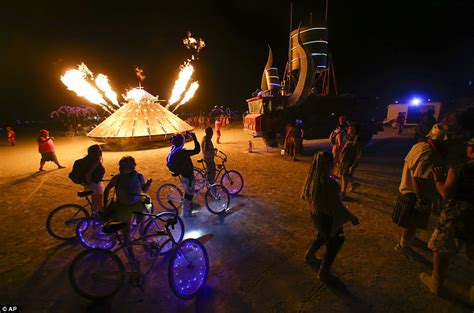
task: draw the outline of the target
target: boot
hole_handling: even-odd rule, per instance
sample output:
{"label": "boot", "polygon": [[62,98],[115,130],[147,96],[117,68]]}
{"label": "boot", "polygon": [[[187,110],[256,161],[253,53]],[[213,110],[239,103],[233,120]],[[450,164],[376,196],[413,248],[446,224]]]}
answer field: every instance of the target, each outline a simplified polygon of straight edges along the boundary
{"label": "boot", "polygon": [[422,282],[426,285],[433,294],[438,295],[439,293],[440,288],[440,284],[439,277],[430,275],[428,273],[424,272],[422,272],[419,277]]}
{"label": "boot", "polygon": [[331,274],[330,267],[330,263],[329,265],[325,258],[323,258],[322,263],[320,267],[319,273],[318,278],[319,276],[320,281],[326,284],[330,284],[338,281],[338,277],[332,273]]}
{"label": "boot", "polygon": [[326,250],[322,262],[319,273],[319,278],[322,282],[327,284],[334,283],[338,281],[338,277],[331,273],[330,269],[334,261],[344,242],[344,237],[341,232],[341,236],[336,234],[336,237],[329,239],[329,243],[326,246]]}
{"label": "boot", "polygon": [[324,240],[320,237],[318,236],[316,240],[312,242],[312,243],[306,252],[304,259],[307,264],[314,265],[318,267],[320,267],[321,263],[321,259],[315,256],[315,254],[324,243]]}
{"label": "boot", "polygon": [[424,272],[420,273],[420,280],[427,286],[434,295],[439,295],[442,285],[445,276],[449,266],[449,258],[445,255],[443,255],[437,252],[434,252],[433,259],[433,267],[432,276]]}

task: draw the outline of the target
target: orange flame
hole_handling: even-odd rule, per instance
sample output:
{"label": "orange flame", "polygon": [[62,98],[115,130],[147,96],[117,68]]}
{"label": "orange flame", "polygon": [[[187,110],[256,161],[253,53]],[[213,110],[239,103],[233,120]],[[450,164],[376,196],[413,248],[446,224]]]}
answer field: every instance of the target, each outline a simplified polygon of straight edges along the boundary
{"label": "orange flame", "polygon": [[199,83],[197,82],[193,82],[188,89],[185,94],[183,98],[179,104],[178,104],[172,112],[176,111],[177,107],[178,108],[189,101],[192,98],[199,87]]}
{"label": "orange flame", "polygon": [[98,88],[104,92],[106,97],[117,107],[121,107],[120,106],[117,99],[117,95],[112,89],[109,83],[108,77],[106,75],[102,74],[97,74],[99,75],[95,78],[95,82]]}
{"label": "orange flame", "polygon": [[[77,69],[69,70],[63,75],[60,78],[64,85],[66,85],[67,89],[76,93],[77,95],[86,99],[93,104],[100,105],[103,109],[109,113],[115,111],[113,107],[107,102],[97,88],[92,85],[89,80],[93,80],[93,74],[85,64],[81,63]],[[99,74],[96,80],[96,84],[106,95],[113,103],[119,106],[115,94],[108,83],[107,75]]]}
{"label": "orange flame", "polygon": [[178,78],[175,82],[172,92],[172,94],[166,107],[167,108],[179,101],[189,82],[192,76],[194,69],[192,65],[188,62],[186,62],[181,68]]}

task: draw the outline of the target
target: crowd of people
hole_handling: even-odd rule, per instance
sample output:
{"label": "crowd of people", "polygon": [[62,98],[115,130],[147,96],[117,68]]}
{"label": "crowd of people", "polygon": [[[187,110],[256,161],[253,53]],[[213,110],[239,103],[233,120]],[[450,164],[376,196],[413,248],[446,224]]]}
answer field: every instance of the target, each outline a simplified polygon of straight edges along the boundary
{"label": "crowd of people", "polygon": [[[474,152],[474,137],[464,143],[466,148],[463,158],[451,157],[450,143],[461,140],[455,135],[456,127],[447,123],[433,122],[429,113],[417,128],[416,142],[405,157],[397,201],[392,213],[392,220],[400,229],[399,242],[394,246],[394,250],[416,261],[421,255],[416,252],[417,230],[427,230],[430,217],[436,213],[437,224],[426,246],[433,251],[433,269],[431,273],[421,272],[419,278],[433,294],[440,294],[447,276],[449,264],[463,246],[470,258],[474,259]],[[309,204],[311,221],[317,233],[305,255],[305,262],[319,267],[319,277],[321,281],[329,284],[339,280],[330,270],[345,240],[343,225],[349,222],[357,226],[360,220],[343,204],[348,192],[354,191],[358,184],[354,182],[353,177],[362,155],[359,125],[341,116],[330,138],[332,150],[315,153],[300,196]],[[119,160],[119,174],[114,176],[104,189],[102,182],[105,172],[100,145],[93,145],[88,148],[87,155],[76,162],[69,177],[75,182],[83,185],[85,190],[92,191],[92,209],[96,212],[101,212],[110,219],[130,223],[134,211],[140,211],[143,207],[141,194],[148,191],[152,180],[146,180],[143,174],[136,171],[136,160],[128,155]],[[173,136],[171,140],[172,148],[166,160],[170,172],[179,178],[184,189],[183,202],[183,216],[192,216],[195,179],[193,173],[193,163],[191,157],[202,152],[207,170],[207,180],[213,183],[216,170],[214,158],[216,153],[213,138],[216,132],[216,144],[220,143],[220,134],[224,119],[219,115],[215,118],[214,129],[206,122],[205,134],[200,143],[193,132]],[[39,171],[43,171],[46,162],[51,161],[59,168],[65,168],[59,162],[55,153],[54,138],[49,136],[49,131],[42,129],[37,139],[38,149],[41,155]],[[301,153],[304,134],[302,121],[297,119],[294,125],[288,124],[286,128],[285,151],[294,159]],[[192,139],[194,149],[184,149],[185,139]],[[323,245],[326,249],[321,260],[315,254]],[[128,241],[129,227],[124,229],[124,238]],[[399,122],[401,130],[404,121],[402,116]],[[428,124],[434,125],[425,133]],[[111,189],[116,190],[111,196]],[[73,179],[74,174],[80,178]],[[15,136],[11,129],[13,140]]]}
{"label": "crowd of people", "polygon": [[[414,250],[414,243],[422,241],[416,237],[417,230],[426,229],[431,215],[436,214],[437,221],[436,226],[426,246],[433,252],[433,269],[431,273],[420,272],[420,280],[433,293],[437,295],[443,292],[443,284],[446,280],[449,264],[462,247],[465,247],[467,256],[474,260],[474,137],[464,143],[466,153],[463,158],[448,157],[453,153],[451,142],[460,140],[456,134],[456,126],[447,123],[439,124],[435,122],[422,139],[417,137],[417,141],[406,156],[399,188],[399,194],[392,216],[393,222],[400,227],[400,238],[395,247],[396,251],[414,260],[423,261],[421,255]],[[314,157],[304,184],[301,196],[309,205],[311,220],[317,232],[316,237],[306,252],[305,262],[319,267],[319,277],[323,282],[332,283],[338,280],[336,276],[330,272],[330,268],[343,244],[345,239],[342,225],[350,221],[355,226],[360,222],[343,203],[347,191],[354,188],[352,177],[361,157],[361,147],[359,135],[359,126],[355,123],[348,123],[344,117],[339,117],[337,128],[331,133],[332,153],[325,151],[318,152]],[[422,135],[426,125],[432,123],[429,113],[419,128],[418,136]],[[324,244],[325,250],[322,259],[316,258],[315,254]],[[340,174],[341,184],[334,177]]]}
{"label": "crowd of people", "polygon": [[229,115],[223,113],[212,116],[206,116],[202,113],[198,115],[192,115],[186,118],[185,121],[190,125],[196,128],[199,128],[204,129],[210,126],[211,126],[212,120],[214,120],[214,124],[218,120],[223,128],[224,128],[228,127],[230,123],[230,119]]}
{"label": "crowd of people", "polygon": [[457,138],[450,130],[451,125],[445,124],[434,124],[425,139],[415,144],[411,149],[405,159],[397,202],[392,215],[393,222],[400,227],[400,242],[395,246],[395,250],[413,259],[418,259],[419,255],[414,249],[414,242],[420,240],[416,238],[417,230],[422,229],[426,231],[431,214],[436,213],[438,221],[427,246],[433,251],[433,270],[431,274],[422,272],[419,279],[435,294],[439,294],[445,280],[449,262],[462,246],[466,246],[466,254],[474,260],[474,235],[472,227],[474,223],[474,137],[467,142],[464,158],[455,160],[449,158],[450,150],[450,143]]}

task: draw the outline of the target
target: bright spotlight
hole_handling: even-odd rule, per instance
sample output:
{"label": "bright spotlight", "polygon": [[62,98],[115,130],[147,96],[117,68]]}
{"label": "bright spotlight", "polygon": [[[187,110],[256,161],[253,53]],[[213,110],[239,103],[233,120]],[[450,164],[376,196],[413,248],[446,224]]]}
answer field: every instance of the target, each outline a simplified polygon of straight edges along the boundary
{"label": "bright spotlight", "polygon": [[411,104],[417,106],[421,103],[421,99],[417,98],[413,98],[411,101]]}

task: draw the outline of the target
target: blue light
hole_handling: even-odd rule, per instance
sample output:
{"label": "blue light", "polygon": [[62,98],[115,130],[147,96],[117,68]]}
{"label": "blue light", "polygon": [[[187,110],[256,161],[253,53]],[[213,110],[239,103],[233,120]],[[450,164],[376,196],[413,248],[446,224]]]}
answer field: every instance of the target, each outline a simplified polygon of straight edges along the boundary
{"label": "blue light", "polygon": [[421,104],[421,99],[416,97],[412,99],[411,102],[412,105],[417,106],[420,104]]}

